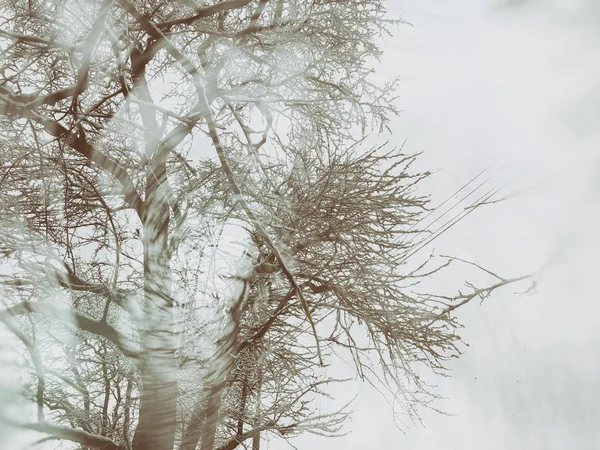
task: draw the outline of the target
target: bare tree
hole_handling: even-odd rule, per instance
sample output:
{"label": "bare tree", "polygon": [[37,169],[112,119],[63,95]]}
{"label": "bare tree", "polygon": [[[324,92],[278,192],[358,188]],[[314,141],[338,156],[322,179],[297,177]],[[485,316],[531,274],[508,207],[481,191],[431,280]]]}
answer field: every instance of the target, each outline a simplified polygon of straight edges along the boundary
{"label": "bare tree", "polygon": [[[497,277],[495,285],[456,296],[415,295],[407,286],[446,266],[410,268],[411,256],[421,243],[412,237],[428,202],[414,190],[424,176],[408,169],[415,157],[381,147],[367,151],[363,144],[369,131],[383,129],[394,112],[393,85],[378,86],[370,81],[371,61],[380,54],[375,40],[391,26],[381,0],[227,0],[218,2],[146,0],[0,1],[0,178],[2,263],[10,274],[2,277],[6,305],[0,319],[17,338],[32,379],[27,391],[37,406],[37,421],[20,425],[87,448],[150,450],[232,449],[251,440],[255,450],[266,432],[288,438],[304,431],[336,435],[348,411],[317,415],[311,405],[332,381],[325,368],[340,350],[350,352],[360,377],[398,391],[411,415],[436,396],[415,376],[417,363],[442,371],[444,360],[459,353],[453,309],[515,280]],[[221,258],[232,268],[220,281],[211,276],[225,227],[240,224],[237,238],[247,250]]]}

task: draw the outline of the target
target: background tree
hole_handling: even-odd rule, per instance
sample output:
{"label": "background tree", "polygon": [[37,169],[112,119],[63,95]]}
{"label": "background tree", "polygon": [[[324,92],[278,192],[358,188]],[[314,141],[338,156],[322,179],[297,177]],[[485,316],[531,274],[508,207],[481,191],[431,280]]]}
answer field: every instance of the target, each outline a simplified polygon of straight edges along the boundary
{"label": "background tree", "polygon": [[[316,416],[311,405],[331,380],[326,369],[338,350],[350,351],[360,377],[399,391],[409,412],[435,397],[414,372],[419,363],[440,370],[445,358],[458,354],[454,308],[515,280],[498,279],[496,284],[455,297],[414,296],[406,285],[441,268],[407,267],[407,260],[420,244],[412,238],[427,201],[414,193],[415,184],[428,174],[409,174],[414,157],[382,148],[366,151],[363,143],[370,130],[382,130],[394,112],[392,86],[378,86],[369,81],[373,59],[380,55],[375,39],[391,25],[380,0],[232,0],[209,2],[148,0],[58,1],[1,1],[0,6],[0,100],[2,233],[0,239],[4,268],[11,274],[2,278],[6,306],[0,318],[19,340],[31,376],[25,391],[37,406],[37,422],[20,425],[47,434],[49,439],[74,442],[84,448],[127,449],[232,449],[251,439],[256,450],[266,432],[288,437],[307,431],[336,434],[347,412]],[[234,226],[245,251],[224,255],[220,250]],[[231,268],[213,283],[215,262]]]}

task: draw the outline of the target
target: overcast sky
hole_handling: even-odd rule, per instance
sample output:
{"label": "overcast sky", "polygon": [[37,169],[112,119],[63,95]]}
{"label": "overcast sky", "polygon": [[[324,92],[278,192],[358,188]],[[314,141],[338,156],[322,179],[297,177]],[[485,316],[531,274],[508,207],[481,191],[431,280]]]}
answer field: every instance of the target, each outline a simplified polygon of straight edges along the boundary
{"label": "overcast sky", "polygon": [[414,25],[400,27],[393,38],[388,38],[380,72],[384,76],[401,75],[399,106],[404,113],[392,123],[396,144],[407,138],[407,151],[424,151],[420,167],[440,170],[426,185],[438,202],[488,165],[509,199],[474,213],[437,241],[436,251],[476,261],[508,278],[533,272],[538,287],[529,295],[514,294],[529,287],[523,284],[494,294],[484,305],[470,304],[459,315],[466,326],[462,334],[470,346],[462,358],[451,365],[454,378],[438,380],[440,392],[450,399],[439,405],[454,416],[424,413],[425,428],[409,428],[404,434],[395,427],[389,407],[373,389],[364,388],[359,397],[349,435],[341,439],[302,438],[295,443],[299,449],[493,449],[600,449],[600,413],[597,399],[600,395],[600,297],[597,292],[600,216],[600,32],[600,2],[593,0],[486,1],[482,0],[411,0],[390,2],[391,11]]}

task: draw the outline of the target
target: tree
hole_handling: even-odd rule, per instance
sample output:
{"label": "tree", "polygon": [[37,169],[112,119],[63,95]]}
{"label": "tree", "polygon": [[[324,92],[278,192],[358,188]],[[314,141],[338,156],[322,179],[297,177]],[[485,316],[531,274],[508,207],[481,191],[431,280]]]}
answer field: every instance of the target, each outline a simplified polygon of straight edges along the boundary
{"label": "tree", "polygon": [[[409,411],[435,397],[415,374],[417,363],[442,370],[444,359],[458,352],[452,309],[515,280],[499,278],[498,283],[456,298],[409,295],[406,285],[443,267],[408,269],[407,260],[418,244],[411,237],[428,201],[414,193],[415,184],[428,174],[411,174],[409,167],[415,157],[381,147],[366,151],[363,144],[370,130],[382,130],[394,112],[393,85],[378,86],[369,81],[372,60],[380,54],[375,39],[390,26],[381,0],[227,0],[218,2],[146,0],[40,1],[1,2],[0,48],[1,218],[3,263],[11,274],[2,278],[7,305],[0,318],[19,340],[32,377],[26,391],[37,406],[37,421],[23,426],[87,448],[124,449],[232,449],[251,439],[255,450],[266,432],[288,437],[306,431],[336,435],[347,411],[318,416],[309,407],[330,380],[325,367],[340,349],[350,351],[360,377],[400,388]],[[223,231],[236,225],[246,251],[222,257]],[[209,269],[219,257],[232,269],[213,284]],[[381,368],[373,371],[371,357]]]}

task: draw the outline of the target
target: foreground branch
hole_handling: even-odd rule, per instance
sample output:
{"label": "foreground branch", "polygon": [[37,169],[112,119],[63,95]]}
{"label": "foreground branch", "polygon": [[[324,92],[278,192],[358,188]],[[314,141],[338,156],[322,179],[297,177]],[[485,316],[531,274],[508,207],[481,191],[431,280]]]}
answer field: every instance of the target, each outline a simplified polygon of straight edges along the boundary
{"label": "foreground branch", "polygon": [[42,422],[38,423],[20,425],[23,428],[51,435],[57,439],[66,440],[80,444],[87,447],[104,450],[124,450],[124,447],[116,444],[108,438],[81,430],[63,426],[53,425],[49,423]]}
{"label": "foreground branch", "polygon": [[50,304],[39,302],[22,302],[6,309],[0,312],[0,320],[6,320],[15,316],[25,315],[31,313],[38,313],[50,318],[58,320],[68,324],[73,325],[80,329],[104,338],[117,346],[125,356],[135,359],[138,355],[131,341],[110,325],[104,322],[96,321],[84,315],[71,310],[56,307]]}

